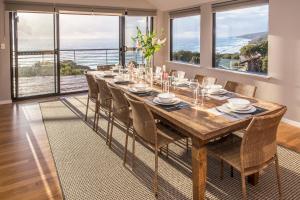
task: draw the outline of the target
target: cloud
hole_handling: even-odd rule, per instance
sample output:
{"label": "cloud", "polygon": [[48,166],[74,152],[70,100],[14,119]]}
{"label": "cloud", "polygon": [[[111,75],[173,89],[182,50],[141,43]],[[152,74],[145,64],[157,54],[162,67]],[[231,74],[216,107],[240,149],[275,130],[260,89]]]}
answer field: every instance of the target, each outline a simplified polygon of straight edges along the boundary
{"label": "cloud", "polygon": [[268,32],[268,5],[264,5],[266,6],[262,6],[240,9],[216,13],[216,29],[217,37],[224,37],[237,36],[251,33],[262,32]]}

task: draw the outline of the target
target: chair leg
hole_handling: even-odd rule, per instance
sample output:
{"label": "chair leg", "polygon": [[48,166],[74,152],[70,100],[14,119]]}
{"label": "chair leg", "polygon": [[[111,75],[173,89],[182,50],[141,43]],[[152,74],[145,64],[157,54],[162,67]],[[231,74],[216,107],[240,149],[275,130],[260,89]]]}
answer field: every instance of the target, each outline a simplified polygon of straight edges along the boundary
{"label": "chair leg", "polygon": [[243,200],[247,200],[247,196],[246,183],[246,178],[243,172],[241,174],[242,187],[243,199]]}
{"label": "chair leg", "polygon": [[223,180],[224,174],[224,161],[222,160],[220,160],[220,179]]}
{"label": "chair leg", "polygon": [[87,121],[88,112],[89,106],[89,96],[88,96],[86,108],[85,121]]}
{"label": "chair leg", "polygon": [[230,166],[230,169],[231,177],[234,177],[234,171],[232,166]]}
{"label": "chair leg", "polygon": [[166,145],[166,155],[168,159],[169,156],[169,145]]}
{"label": "chair leg", "polygon": [[279,199],[282,199],[282,189],[280,177],[279,164],[278,157],[276,153],[275,158],[275,164],[277,177],[278,187],[279,195]]}
{"label": "chair leg", "polygon": [[126,162],[127,154],[128,138],[130,125],[127,125],[126,136],[125,140],[124,155],[124,159],[123,164],[125,167]]}
{"label": "chair leg", "polygon": [[112,114],[110,110],[108,116],[107,133],[106,131],[107,135],[106,142],[107,145],[108,143],[108,138],[110,134],[110,128],[113,126],[112,121]]}
{"label": "chair leg", "polygon": [[133,130],[133,134],[132,149],[132,170],[134,168],[134,164],[136,163],[134,163],[135,157],[135,133]]}
{"label": "chair leg", "polygon": [[97,111],[98,114],[97,115],[96,119],[95,128],[96,132],[98,132],[99,124],[100,112]]}
{"label": "chair leg", "polygon": [[96,125],[96,121],[97,115],[99,111],[98,110],[98,106],[96,102],[95,107],[94,116],[93,129],[95,130]]}
{"label": "chair leg", "polygon": [[[114,120],[114,116],[112,116],[111,121],[111,127],[110,134],[108,134],[109,136],[109,148],[111,148],[112,136],[113,132]],[[108,136],[107,137],[108,139]]]}
{"label": "chair leg", "polygon": [[158,196],[158,150],[159,149],[155,148],[155,172],[154,176],[153,185],[154,192],[156,199]]}
{"label": "chair leg", "polygon": [[187,138],[186,141],[186,149],[188,153],[189,147],[189,138]]}

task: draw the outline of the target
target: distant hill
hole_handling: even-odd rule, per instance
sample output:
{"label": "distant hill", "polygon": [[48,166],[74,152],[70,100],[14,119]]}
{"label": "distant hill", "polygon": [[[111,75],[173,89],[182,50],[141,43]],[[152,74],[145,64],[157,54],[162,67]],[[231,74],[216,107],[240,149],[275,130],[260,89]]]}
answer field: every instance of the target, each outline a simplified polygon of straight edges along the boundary
{"label": "distant hill", "polygon": [[254,44],[262,41],[267,40],[268,34],[267,32],[259,32],[257,33],[248,34],[237,36],[237,37],[246,39],[250,39],[249,43],[252,44]]}
{"label": "distant hill", "polygon": [[265,37],[269,34],[266,32],[257,32],[259,33],[255,33],[247,34],[238,36],[236,36],[240,38],[251,39],[251,40],[260,38]]}

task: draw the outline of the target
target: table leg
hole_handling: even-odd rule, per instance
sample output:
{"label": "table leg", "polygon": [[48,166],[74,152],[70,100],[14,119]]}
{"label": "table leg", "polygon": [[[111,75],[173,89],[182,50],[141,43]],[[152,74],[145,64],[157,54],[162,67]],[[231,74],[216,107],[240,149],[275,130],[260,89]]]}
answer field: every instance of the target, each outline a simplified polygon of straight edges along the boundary
{"label": "table leg", "polygon": [[196,200],[204,200],[205,198],[206,187],[207,169],[207,150],[205,144],[201,144],[201,141],[200,141],[196,139],[192,139],[192,170],[193,190],[193,199]]}
{"label": "table leg", "polygon": [[253,174],[249,176],[248,177],[248,182],[252,185],[254,186],[258,184],[259,180],[259,173],[254,173],[256,174]]}

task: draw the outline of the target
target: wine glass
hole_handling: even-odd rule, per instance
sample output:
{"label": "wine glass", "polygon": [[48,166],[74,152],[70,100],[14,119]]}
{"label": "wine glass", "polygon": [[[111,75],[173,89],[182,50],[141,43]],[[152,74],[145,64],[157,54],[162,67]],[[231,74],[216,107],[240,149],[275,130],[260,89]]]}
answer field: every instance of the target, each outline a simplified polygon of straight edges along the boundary
{"label": "wine glass", "polygon": [[193,91],[193,95],[194,101],[193,103],[196,105],[197,105],[198,99],[198,93],[199,83],[197,79],[191,79],[189,85],[189,89],[190,87]]}

